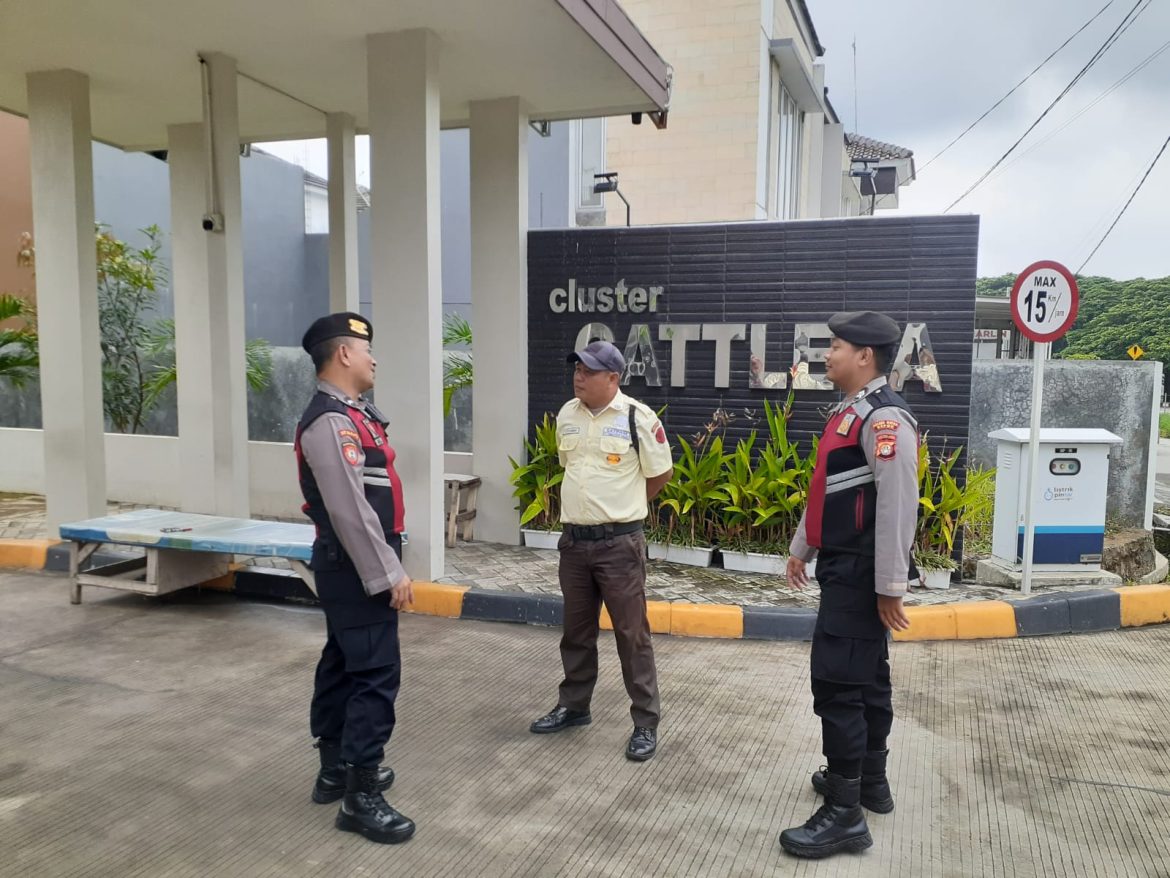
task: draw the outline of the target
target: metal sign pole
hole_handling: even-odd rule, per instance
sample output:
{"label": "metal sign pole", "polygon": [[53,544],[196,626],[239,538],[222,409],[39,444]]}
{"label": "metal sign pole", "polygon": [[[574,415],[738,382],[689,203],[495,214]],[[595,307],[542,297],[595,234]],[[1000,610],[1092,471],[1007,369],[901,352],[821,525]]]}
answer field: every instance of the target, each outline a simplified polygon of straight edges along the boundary
{"label": "metal sign pole", "polygon": [[1039,460],[1044,364],[1049,354],[1051,342],[1038,342],[1034,344],[1033,358],[1032,407],[1031,412],[1028,455],[1029,461],[1024,512],[1023,565],[1022,573],[1021,590],[1023,595],[1030,595],[1033,561],[1035,534],[1034,496]]}

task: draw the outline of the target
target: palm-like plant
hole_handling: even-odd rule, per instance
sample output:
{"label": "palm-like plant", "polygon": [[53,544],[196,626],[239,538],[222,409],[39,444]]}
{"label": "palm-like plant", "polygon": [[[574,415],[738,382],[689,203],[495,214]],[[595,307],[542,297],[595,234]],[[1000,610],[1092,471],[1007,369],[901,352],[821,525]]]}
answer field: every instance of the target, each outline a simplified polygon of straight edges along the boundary
{"label": "palm-like plant", "polygon": [[535,441],[524,440],[527,462],[523,465],[508,457],[513,469],[511,481],[514,487],[513,495],[520,502],[516,508],[521,512],[520,522],[521,528],[528,525],[541,530],[555,530],[560,523],[560,485],[564,477],[564,471],[559,459],[555,417],[546,412],[541,423],[536,426]]}
{"label": "palm-like plant", "polygon": [[39,363],[39,343],[35,321],[35,309],[21,297],[9,294],[0,294],[0,324],[10,320],[20,320],[22,325],[7,329],[0,329],[0,376],[15,387],[21,387],[36,375]]}
{"label": "palm-like plant", "polygon": [[453,396],[459,390],[473,385],[473,364],[471,351],[447,351],[449,347],[462,346],[470,349],[472,345],[472,330],[468,320],[457,314],[447,314],[443,321],[442,342],[444,350],[443,361],[443,398],[444,418],[451,414]]}
{"label": "palm-like plant", "polygon": [[703,441],[693,446],[683,437],[678,438],[681,454],[675,463],[673,476],[662,491],[657,525],[654,529],[656,535],[665,532],[666,541],[689,546],[710,546],[714,536],[715,512],[726,500],[726,495],[722,490],[722,473],[725,459],[722,436],[708,434]]}
{"label": "palm-like plant", "polygon": [[719,542],[724,549],[782,554],[801,515],[814,462],[814,456],[802,457],[796,443],[788,439],[787,429],[792,403],[791,393],[784,407],[774,407],[766,400],[764,406],[769,438],[759,453],[755,452],[756,432],[738,443],[735,452],[727,456],[722,490],[726,497],[719,523]]}
{"label": "palm-like plant", "polygon": [[962,485],[952,474],[963,451],[961,446],[948,455],[944,452],[933,460],[925,440],[920,443],[918,464],[920,513],[915,544],[915,558],[921,569],[953,569],[957,566],[952,557],[957,536],[966,523],[986,516],[994,502],[993,486],[995,469],[973,469],[968,471]]}
{"label": "palm-like plant", "polygon": [[[147,408],[153,406],[163,392],[177,381],[177,369],[174,350],[175,338],[175,324],[173,319],[163,318],[156,321],[146,346],[146,353],[157,361],[144,385]],[[245,350],[246,366],[246,378],[249,388],[256,392],[264,391],[270,385],[273,367],[272,347],[266,339],[251,339],[246,342]]]}

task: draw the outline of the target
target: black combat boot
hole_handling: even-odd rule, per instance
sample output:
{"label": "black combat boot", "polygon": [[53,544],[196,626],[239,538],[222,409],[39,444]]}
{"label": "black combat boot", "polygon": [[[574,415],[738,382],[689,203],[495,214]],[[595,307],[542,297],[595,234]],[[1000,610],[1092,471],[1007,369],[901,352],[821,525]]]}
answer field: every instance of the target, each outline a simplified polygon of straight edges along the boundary
{"label": "black combat boot", "polygon": [[346,789],[343,800],[335,821],[335,826],[340,830],[358,833],[375,842],[386,844],[397,844],[409,840],[415,832],[415,824],[390,806],[383,797],[378,787],[379,768],[375,767],[360,767],[348,765],[346,769]]}
{"label": "black combat boot", "polygon": [[860,803],[860,778],[847,779],[832,773],[825,773],[825,782],[827,787],[825,802],[803,826],[787,829],[780,834],[779,841],[785,851],[796,856],[808,858],[821,858],[844,852],[860,852],[873,844]]}
{"label": "black combat boot", "polygon": [[[869,811],[881,814],[888,814],[894,810],[895,804],[886,774],[886,767],[889,750],[867,752],[862,765],[860,804]],[[825,795],[827,789],[825,768],[811,775],[812,785],[818,794]]]}
{"label": "black combat boot", "polygon": [[[312,801],[319,804],[332,803],[342,798],[346,789],[346,768],[341,759],[341,745],[337,740],[320,739],[315,746],[319,749],[320,761],[320,768],[312,794]],[[378,768],[378,791],[385,791],[393,784],[395,776],[391,768]]]}

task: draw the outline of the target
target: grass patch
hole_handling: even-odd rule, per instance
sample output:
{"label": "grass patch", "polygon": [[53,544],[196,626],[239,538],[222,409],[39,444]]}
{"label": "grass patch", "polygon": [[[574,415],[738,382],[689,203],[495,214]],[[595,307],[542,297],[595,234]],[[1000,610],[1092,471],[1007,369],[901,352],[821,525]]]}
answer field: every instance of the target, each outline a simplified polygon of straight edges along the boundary
{"label": "grass patch", "polygon": [[1159,417],[1159,434],[1161,438],[1170,438],[1170,413],[1162,413]]}

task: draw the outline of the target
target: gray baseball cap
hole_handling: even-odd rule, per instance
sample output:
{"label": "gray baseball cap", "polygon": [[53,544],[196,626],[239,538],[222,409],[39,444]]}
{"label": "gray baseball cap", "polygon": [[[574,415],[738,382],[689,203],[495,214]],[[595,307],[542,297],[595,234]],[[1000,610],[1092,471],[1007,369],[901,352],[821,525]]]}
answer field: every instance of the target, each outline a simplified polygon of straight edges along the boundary
{"label": "gray baseball cap", "polygon": [[605,341],[593,341],[582,350],[569,354],[566,359],[570,363],[580,362],[591,370],[623,373],[626,365],[622,354],[612,343]]}

